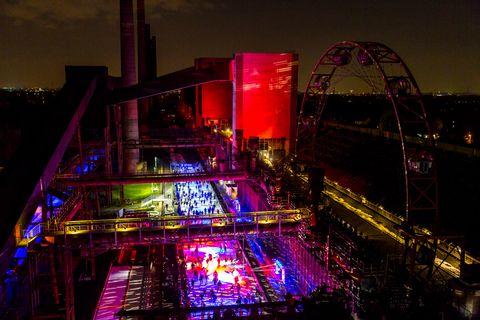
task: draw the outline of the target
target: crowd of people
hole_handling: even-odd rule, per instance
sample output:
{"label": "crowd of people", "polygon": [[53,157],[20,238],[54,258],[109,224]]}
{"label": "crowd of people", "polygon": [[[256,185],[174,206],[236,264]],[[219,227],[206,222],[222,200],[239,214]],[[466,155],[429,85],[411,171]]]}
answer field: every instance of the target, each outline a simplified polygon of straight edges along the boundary
{"label": "crowd of people", "polygon": [[[175,188],[177,199],[179,199],[178,214],[186,216],[195,216],[224,213],[210,182],[202,181],[194,181],[192,182],[179,182],[175,183]],[[198,163],[187,163],[180,154],[172,154],[170,166],[173,173],[185,174],[203,172],[202,164]]]}
{"label": "crowd of people", "polygon": [[[209,306],[244,305],[264,302],[266,299],[255,282],[252,271],[247,265],[243,264],[243,258],[239,256],[240,252],[236,250],[233,243],[225,242],[221,242],[203,246],[197,246],[184,249],[185,256],[180,263],[181,269],[186,271],[181,281],[182,289],[182,302],[185,307],[205,307]],[[202,318],[207,318],[211,312],[202,312]],[[239,312],[247,314],[247,309],[239,308]]]}
{"label": "crowd of people", "polygon": [[194,216],[218,213],[221,213],[221,208],[209,182],[204,182],[197,181],[193,182],[179,182],[175,184],[176,188],[177,196],[179,200],[179,215]]}

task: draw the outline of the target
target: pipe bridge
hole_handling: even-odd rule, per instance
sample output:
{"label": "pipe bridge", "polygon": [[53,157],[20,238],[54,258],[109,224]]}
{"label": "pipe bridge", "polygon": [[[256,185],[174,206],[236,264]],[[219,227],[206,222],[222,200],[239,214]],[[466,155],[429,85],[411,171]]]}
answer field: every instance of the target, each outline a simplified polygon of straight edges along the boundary
{"label": "pipe bridge", "polygon": [[170,139],[162,138],[143,139],[135,140],[131,140],[123,142],[124,148],[131,149],[147,149],[170,148],[195,148],[210,147],[214,147],[218,145],[218,141],[216,141],[212,138],[196,137],[191,138],[168,138]]}
{"label": "pipe bridge", "polygon": [[134,218],[101,219],[68,221],[55,225],[38,224],[37,233],[29,235],[28,243],[35,237],[42,236],[52,239],[58,244],[67,244],[71,245],[80,243],[101,244],[115,244],[130,242],[139,242],[164,241],[175,239],[187,239],[197,237],[234,237],[238,235],[249,234],[274,233],[280,235],[285,232],[298,231],[302,225],[302,222],[309,221],[310,213],[307,209],[268,211],[237,213],[226,213],[213,215],[185,216],[167,216],[149,215],[148,217]]}
{"label": "pipe bridge", "polygon": [[56,176],[56,181],[73,186],[96,186],[119,185],[131,184],[154,183],[179,182],[204,181],[231,180],[247,180],[247,175],[245,171],[236,169],[222,172],[210,171],[190,173],[165,173],[161,174],[153,173],[127,174],[115,174],[91,173],[84,175],[60,174]]}

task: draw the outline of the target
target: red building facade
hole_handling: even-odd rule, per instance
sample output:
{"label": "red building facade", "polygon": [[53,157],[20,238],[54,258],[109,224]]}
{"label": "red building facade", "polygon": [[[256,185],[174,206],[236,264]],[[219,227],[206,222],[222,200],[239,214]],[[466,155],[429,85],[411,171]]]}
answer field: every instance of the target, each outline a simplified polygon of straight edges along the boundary
{"label": "red building facade", "polygon": [[294,53],[239,53],[234,55],[233,82],[234,92],[233,103],[232,126],[234,137],[234,141],[238,141],[239,135],[246,139],[250,137],[257,137],[261,139],[286,139],[285,152],[291,152],[294,145],[297,97],[298,67],[298,55]]}

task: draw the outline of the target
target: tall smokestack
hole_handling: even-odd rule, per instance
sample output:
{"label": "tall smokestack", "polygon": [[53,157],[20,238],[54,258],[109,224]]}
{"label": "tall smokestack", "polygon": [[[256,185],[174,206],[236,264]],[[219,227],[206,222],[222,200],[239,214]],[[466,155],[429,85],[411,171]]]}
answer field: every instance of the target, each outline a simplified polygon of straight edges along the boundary
{"label": "tall smokestack", "polygon": [[[145,5],[144,0],[137,0],[137,49],[138,59],[137,57],[138,65],[138,83],[141,84],[147,80],[147,49],[146,44],[149,38],[146,38],[145,31],[146,26],[145,23]],[[148,98],[138,100],[139,126],[140,131],[142,135],[148,133],[148,112],[150,99]]]}
{"label": "tall smokestack", "polygon": [[121,73],[123,86],[130,86],[136,84],[135,52],[134,20],[133,19],[133,4],[132,0],[120,0],[121,45]]}
{"label": "tall smokestack", "polygon": [[145,27],[145,5],[144,0],[137,0],[137,43],[138,65],[138,82],[141,83],[145,81],[146,77],[146,50]]}
{"label": "tall smokestack", "polygon": [[[120,0],[121,48],[121,69],[123,86],[130,86],[136,84],[135,51],[134,21],[133,18],[133,4],[132,0]],[[123,104],[123,139],[126,141],[138,141],[139,137],[138,112],[137,101],[135,100]],[[137,164],[139,160],[139,149],[124,149],[124,158],[123,169],[127,172],[136,172]]]}

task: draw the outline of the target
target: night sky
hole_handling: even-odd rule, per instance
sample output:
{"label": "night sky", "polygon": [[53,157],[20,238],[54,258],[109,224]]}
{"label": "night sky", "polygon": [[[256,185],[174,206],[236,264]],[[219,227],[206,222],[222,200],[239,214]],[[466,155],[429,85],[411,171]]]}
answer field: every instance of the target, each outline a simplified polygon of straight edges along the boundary
{"label": "night sky", "polygon": [[[375,41],[384,43],[398,53],[410,68],[423,92],[442,91],[480,93],[480,0],[343,0],[339,1],[303,0],[146,0],[146,22],[151,24],[152,34],[157,37],[158,75],[194,65],[192,60],[197,57],[231,57],[234,52],[274,52],[293,51],[298,53],[300,62],[299,90],[303,91],[315,62],[330,45],[341,40]],[[118,76],[120,72],[119,0],[0,0],[0,87],[60,87],[64,82],[64,65],[106,65],[110,74]]]}

